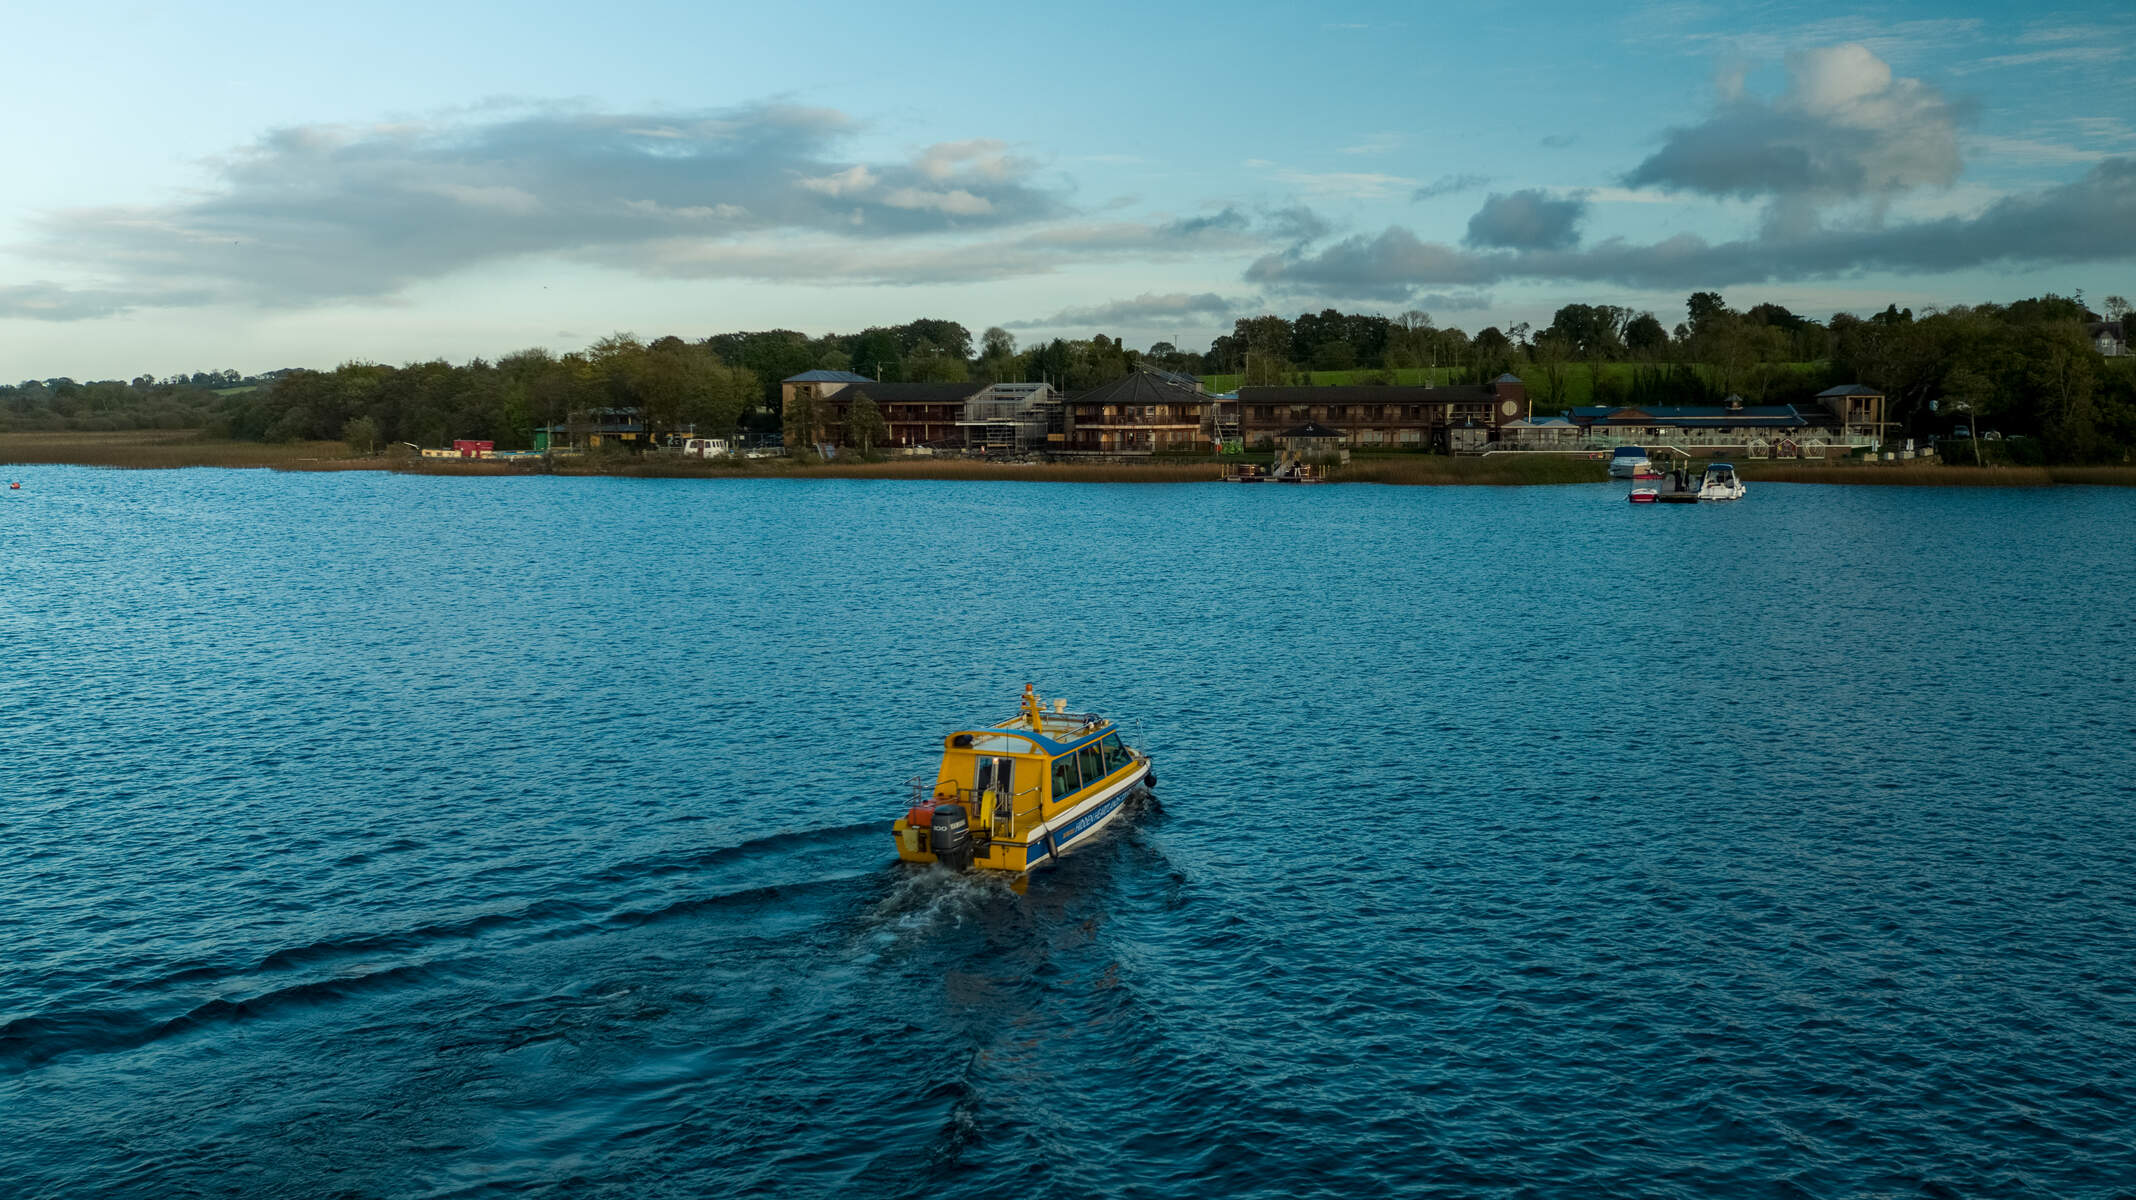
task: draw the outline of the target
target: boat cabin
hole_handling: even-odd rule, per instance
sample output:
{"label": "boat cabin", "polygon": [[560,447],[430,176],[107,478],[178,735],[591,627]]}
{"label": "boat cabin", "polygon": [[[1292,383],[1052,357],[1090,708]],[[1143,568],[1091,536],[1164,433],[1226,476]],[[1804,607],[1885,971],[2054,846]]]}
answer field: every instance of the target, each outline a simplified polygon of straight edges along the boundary
{"label": "boat cabin", "polygon": [[[1077,835],[1110,819],[1128,787],[1146,774],[1146,761],[1124,743],[1114,723],[1094,713],[1068,713],[1061,701],[1047,712],[1027,687],[1022,709],[1012,718],[987,727],[955,731],[944,738],[942,759],[930,785],[921,776],[912,780],[911,810],[895,825],[901,859],[934,862],[936,813],[954,805],[970,828],[972,866],[1022,872]],[[1092,808],[1090,825],[1079,825],[1085,808]],[[1063,818],[1078,826],[1071,830],[1054,823]]]}

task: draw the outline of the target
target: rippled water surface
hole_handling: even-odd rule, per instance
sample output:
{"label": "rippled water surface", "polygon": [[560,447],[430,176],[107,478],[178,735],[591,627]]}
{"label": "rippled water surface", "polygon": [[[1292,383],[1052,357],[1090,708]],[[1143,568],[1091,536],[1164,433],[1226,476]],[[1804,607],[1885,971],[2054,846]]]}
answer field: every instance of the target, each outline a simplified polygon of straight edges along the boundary
{"label": "rippled water surface", "polygon": [[[1417,489],[430,478],[18,468],[0,503],[0,1192],[10,1196],[585,1196],[2126,1195],[2136,1172],[2136,493],[2109,490],[1977,491],[1756,486],[1743,504],[1643,510],[1609,487]],[[942,730],[1004,715],[1023,682],[1118,716],[1156,759],[1161,802],[1024,891],[897,866],[886,830],[903,778],[932,767]]]}

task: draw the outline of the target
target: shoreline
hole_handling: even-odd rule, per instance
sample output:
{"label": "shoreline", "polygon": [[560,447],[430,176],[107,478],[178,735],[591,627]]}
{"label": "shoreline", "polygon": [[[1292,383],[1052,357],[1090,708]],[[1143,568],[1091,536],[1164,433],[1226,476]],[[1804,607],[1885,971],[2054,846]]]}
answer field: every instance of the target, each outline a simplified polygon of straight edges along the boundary
{"label": "shoreline", "polygon": [[[956,458],[899,458],[870,462],[790,463],[785,460],[583,459],[528,463],[380,455],[357,457],[339,441],[271,444],[203,439],[190,430],[110,432],[0,433],[0,466],[65,465],[117,469],[175,469],[203,467],[305,471],[370,470],[422,475],[482,477],[533,476],[738,479],[786,478],[1095,483],[1199,483],[1216,481],[1223,465],[1213,458],[1135,463],[998,463]],[[1943,487],[2136,486],[2136,466],[1980,467],[1935,462],[1810,464],[1798,461],[1736,460],[1746,482]],[[1357,458],[1336,471],[1330,483],[1373,483],[1398,486],[1524,486],[1608,482],[1604,461],[1563,456],[1467,458],[1397,454]]]}

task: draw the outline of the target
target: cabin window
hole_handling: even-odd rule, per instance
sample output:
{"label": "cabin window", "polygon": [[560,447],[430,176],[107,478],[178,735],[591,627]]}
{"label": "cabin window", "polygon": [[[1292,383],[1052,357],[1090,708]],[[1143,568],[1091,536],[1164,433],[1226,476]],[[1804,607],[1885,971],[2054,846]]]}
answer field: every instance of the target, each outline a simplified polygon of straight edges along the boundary
{"label": "cabin window", "polygon": [[1127,765],[1131,761],[1131,757],[1116,733],[1107,733],[1099,744],[1104,754],[1105,768],[1108,773]]}
{"label": "cabin window", "polygon": [[1068,754],[1053,761],[1052,772],[1053,797],[1056,801],[1064,799],[1079,789],[1080,785],[1076,755]]}
{"label": "cabin window", "polygon": [[1077,753],[1080,771],[1086,786],[1097,781],[1108,773],[1104,765],[1102,751],[1096,743],[1084,745]]}

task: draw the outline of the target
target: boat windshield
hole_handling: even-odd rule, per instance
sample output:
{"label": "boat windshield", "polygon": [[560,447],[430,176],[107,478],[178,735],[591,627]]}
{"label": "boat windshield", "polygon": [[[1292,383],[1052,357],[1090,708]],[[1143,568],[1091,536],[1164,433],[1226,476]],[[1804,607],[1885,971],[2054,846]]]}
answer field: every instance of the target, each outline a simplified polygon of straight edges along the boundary
{"label": "boat windshield", "polygon": [[971,748],[981,754],[1019,754],[1030,753],[1036,750],[1036,744],[1024,737],[988,732],[975,732],[971,734]]}

